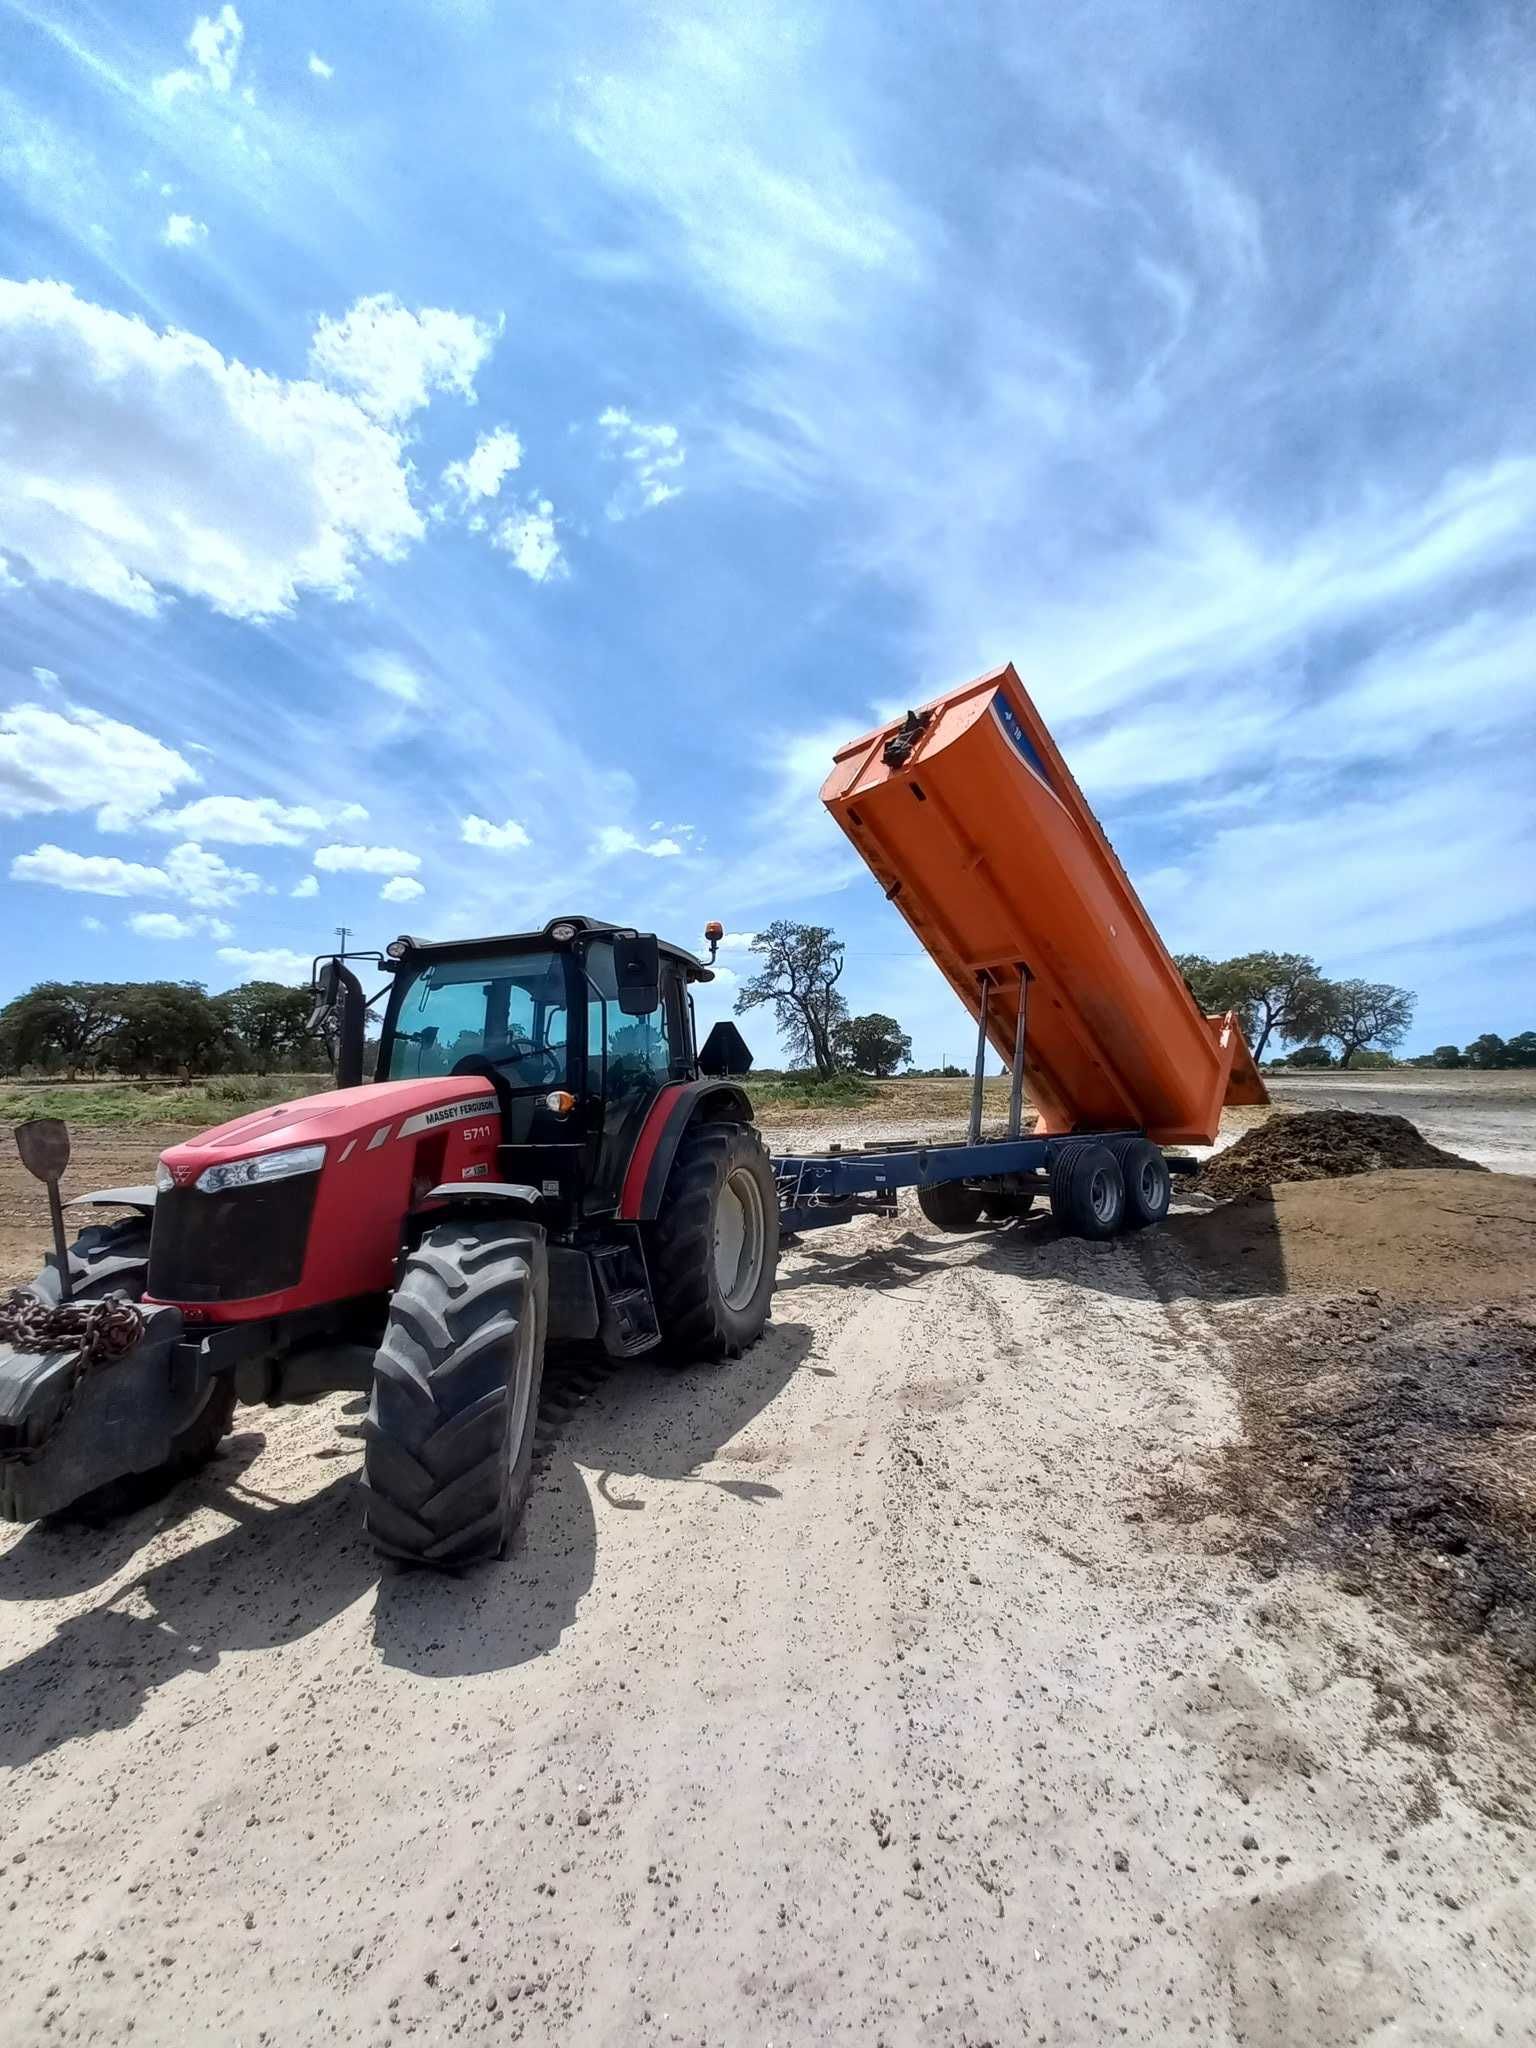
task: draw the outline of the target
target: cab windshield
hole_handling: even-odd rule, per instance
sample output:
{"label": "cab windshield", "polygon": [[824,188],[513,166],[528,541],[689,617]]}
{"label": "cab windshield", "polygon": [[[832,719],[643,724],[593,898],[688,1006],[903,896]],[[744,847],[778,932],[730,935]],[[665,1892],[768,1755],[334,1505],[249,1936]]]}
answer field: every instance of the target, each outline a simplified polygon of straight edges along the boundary
{"label": "cab windshield", "polygon": [[387,1079],[447,1076],[464,1058],[479,1055],[497,1064],[513,1088],[548,1090],[566,1085],[568,1020],[565,956],[547,949],[513,955],[458,956],[431,962],[409,973],[396,1008]]}

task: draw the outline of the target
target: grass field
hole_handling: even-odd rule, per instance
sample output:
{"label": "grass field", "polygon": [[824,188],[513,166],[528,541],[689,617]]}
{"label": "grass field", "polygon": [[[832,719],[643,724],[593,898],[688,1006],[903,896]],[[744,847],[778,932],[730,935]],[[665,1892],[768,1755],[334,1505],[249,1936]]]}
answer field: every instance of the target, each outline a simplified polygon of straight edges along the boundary
{"label": "grass field", "polygon": [[[203,1129],[255,1110],[327,1090],[333,1085],[328,1073],[213,1078],[185,1084],[134,1081],[55,1083],[0,1080],[0,1127],[36,1117],[59,1117],[78,1127],[117,1127],[183,1125]],[[771,1079],[746,1084],[756,1106],[765,1109],[841,1108],[877,1099],[879,1085],[846,1075],[826,1084],[796,1079]]]}

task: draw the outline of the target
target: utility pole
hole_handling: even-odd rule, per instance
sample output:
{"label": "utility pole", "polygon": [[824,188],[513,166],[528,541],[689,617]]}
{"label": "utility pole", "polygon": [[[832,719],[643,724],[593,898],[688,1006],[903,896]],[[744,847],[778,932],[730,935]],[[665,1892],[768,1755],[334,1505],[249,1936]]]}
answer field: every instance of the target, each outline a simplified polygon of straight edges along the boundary
{"label": "utility pole", "polygon": [[335,929],[340,942],[340,953],[345,954],[351,928],[344,925]]}

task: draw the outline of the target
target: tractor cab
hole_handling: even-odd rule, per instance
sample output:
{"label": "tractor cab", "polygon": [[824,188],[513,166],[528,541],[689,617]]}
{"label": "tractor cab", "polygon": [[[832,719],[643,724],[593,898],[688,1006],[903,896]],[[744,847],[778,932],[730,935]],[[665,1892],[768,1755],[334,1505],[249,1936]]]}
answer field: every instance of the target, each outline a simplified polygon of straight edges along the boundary
{"label": "tractor cab", "polygon": [[[581,917],[562,917],[538,932],[435,945],[401,938],[386,949],[394,967],[374,1078],[381,1082],[464,1076],[488,1079],[495,1090],[502,1126],[500,1170],[504,1179],[534,1186],[572,1217],[612,1213],[637,1137],[661,1090],[696,1080],[701,1070],[690,987],[714,979],[710,967],[690,953],[647,934]],[[744,1071],[742,1057],[731,1058],[729,1071]]]}

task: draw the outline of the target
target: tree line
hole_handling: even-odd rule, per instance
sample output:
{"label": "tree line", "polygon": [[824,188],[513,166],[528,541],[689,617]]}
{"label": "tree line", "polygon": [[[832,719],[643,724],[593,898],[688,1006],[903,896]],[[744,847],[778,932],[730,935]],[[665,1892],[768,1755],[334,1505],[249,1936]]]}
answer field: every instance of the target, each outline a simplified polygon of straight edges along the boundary
{"label": "tree line", "polygon": [[313,1070],[325,1056],[306,1028],[314,1002],[309,990],[254,980],[212,997],[196,982],[150,981],[146,982],[44,982],[0,1008],[0,1072],[76,1075],[106,1072],[142,1076]]}
{"label": "tree line", "polygon": [[[1261,950],[1217,961],[1191,952],[1173,957],[1202,1012],[1236,1012],[1256,1061],[1310,1067],[1388,1064],[1411,1027],[1417,997],[1407,988],[1355,978],[1329,978],[1309,955]],[[737,992],[736,1013],[770,1006],[793,1064],[826,1079],[846,1070],[883,1078],[910,1062],[911,1040],[894,1019],[881,1013],[853,1017],[841,990],[845,945],[830,928],[780,919],[758,933],[751,948],[762,964]],[[1464,1050],[1444,1046],[1412,1063],[1440,1067],[1512,1067],[1536,1064],[1536,1034],[1523,1033],[1507,1042],[1487,1032]],[[1275,1047],[1296,1048],[1277,1061]]]}

